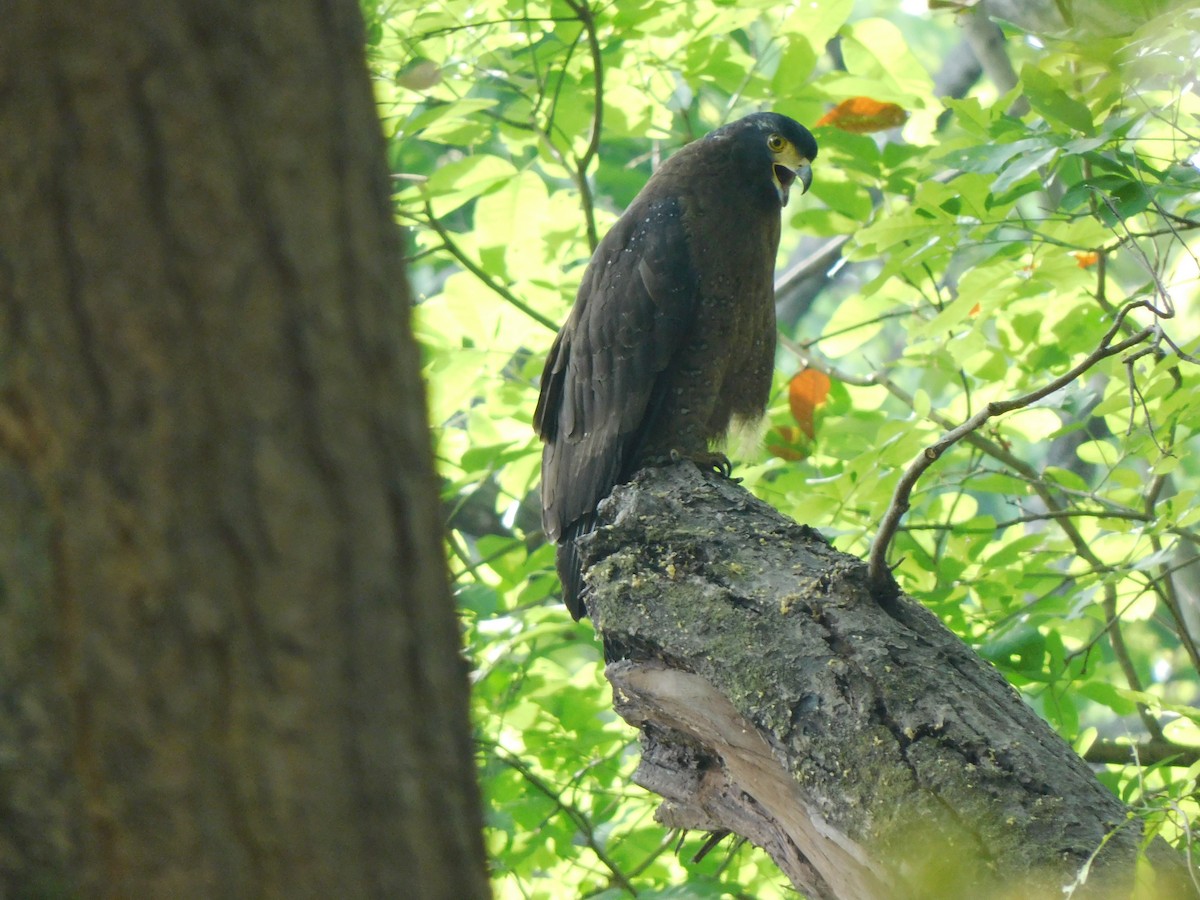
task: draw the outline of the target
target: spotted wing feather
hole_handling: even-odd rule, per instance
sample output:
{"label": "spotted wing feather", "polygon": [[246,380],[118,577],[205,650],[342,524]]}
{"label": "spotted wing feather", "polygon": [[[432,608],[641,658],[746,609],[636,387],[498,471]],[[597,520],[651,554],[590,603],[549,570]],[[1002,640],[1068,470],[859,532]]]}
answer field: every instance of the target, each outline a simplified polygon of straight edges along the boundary
{"label": "spotted wing feather", "polygon": [[681,206],[676,197],[653,198],[653,191],[646,191],[614,226],[599,245],[585,273],[572,313],[557,337],[544,369],[534,423],[544,442],[542,476],[543,524],[548,537],[559,542],[559,570],[564,583],[564,600],[577,620],[584,612],[580,596],[580,566],[573,539],[592,530],[596,506],[616,485],[633,474],[640,446],[653,429],[666,379],[660,377],[686,339],[697,291]]}

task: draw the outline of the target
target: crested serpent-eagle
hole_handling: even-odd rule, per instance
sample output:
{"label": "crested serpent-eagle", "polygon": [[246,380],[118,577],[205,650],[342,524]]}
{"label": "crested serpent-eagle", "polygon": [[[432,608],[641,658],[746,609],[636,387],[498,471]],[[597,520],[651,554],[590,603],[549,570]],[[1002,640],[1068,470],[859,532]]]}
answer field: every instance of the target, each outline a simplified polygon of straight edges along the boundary
{"label": "crested serpent-eagle", "polygon": [[806,192],[817,147],[812,134],[790,117],[760,112],[735,121],[682,148],[663,163],[597,247],[582,278],[573,309],[554,342],[543,371],[533,424],[544,441],[541,492],[545,533],[558,544],[557,564],[565,603],[576,620],[583,616],[582,570],[574,539],[594,529],[597,504],[643,465],[683,458],[729,475],[730,463],[709,445],[726,434],[734,418],[752,420],[763,415],[771,386],[776,340],[773,280],[781,226],[781,211],[796,180]]}

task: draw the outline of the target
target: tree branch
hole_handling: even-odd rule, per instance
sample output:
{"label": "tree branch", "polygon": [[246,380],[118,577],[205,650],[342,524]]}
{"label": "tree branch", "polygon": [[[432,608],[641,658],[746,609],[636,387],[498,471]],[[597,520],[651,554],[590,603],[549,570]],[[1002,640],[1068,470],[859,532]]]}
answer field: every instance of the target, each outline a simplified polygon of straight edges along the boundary
{"label": "tree branch", "polygon": [[1112,740],[1096,740],[1083,754],[1084,760],[1093,764],[1146,766],[1163,764],[1172,766],[1189,767],[1200,761],[1200,747],[1179,745],[1167,740],[1154,740],[1138,743],[1131,743]]}
{"label": "tree branch", "polygon": [[1122,308],[1116,320],[1097,348],[1074,367],[1037,390],[1006,401],[993,401],[926,449],[910,465],[898,482],[891,502],[871,547],[869,561],[870,579],[876,590],[886,592],[894,589],[894,582],[886,560],[888,548],[903,515],[909,509],[911,493],[921,475],[953,445],[979,429],[991,418],[1032,404],[1071,383],[1101,360],[1123,352],[1153,336],[1154,328],[1145,328],[1130,337],[1115,344],[1111,343],[1118,332],[1125,317],[1132,309],[1146,306],[1145,301],[1137,301]]}
{"label": "tree branch", "polygon": [[534,789],[550,800],[556,807],[572,821],[585,844],[610,873],[614,882],[631,895],[636,896],[636,892],[625,873],[607,854],[596,836],[590,819],[576,807],[564,801],[558,792],[552,786],[537,775],[524,761],[495,744],[491,744],[489,749],[498,760],[518,773]]}
{"label": "tree branch", "polygon": [[[1117,593],[1115,584],[1106,581],[1103,586],[1103,598],[1102,605],[1105,615],[1105,629],[1109,637],[1110,646],[1131,690],[1143,692],[1144,688],[1131,658],[1120,627],[1120,617],[1117,607]],[[1137,712],[1153,741],[1163,741],[1163,732],[1157,720],[1145,704],[1137,703]]]}
{"label": "tree branch", "polygon": [[[1032,467],[992,441],[977,433],[978,428],[993,416],[1025,406],[1054,392],[1074,380],[1102,358],[1119,354],[1159,333],[1153,326],[1138,331],[1116,344],[1110,343],[1122,330],[1126,318],[1133,309],[1143,307],[1154,309],[1147,301],[1135,301],[1119,309],[1111,328],[1102,339],[1097,349],[1073,369],[1039,389],[1016,399],[992,403],[960,425],[951,427],[947,419],[932,411],[928,414],[930,419],[950,429],[944,437],[922,453],[902,476],[871,547],[869,568],[872,584],[880,597],[890,596],[897,588],[886,562],[887,549],[909,504],[910,493],[921,476],[952,444],[965,439],[1026,478],[1046,508],[1047,517],[1053,519],[1071,543],[1078,555],[1098,570],[1105,568],[1039,475]],[[1116,613],[1115,601],[1109,602],[1106,588],[1106,628],[1116,656],[1131,690],[1142,691],[1143,687],[1130,661]],[[879,372],[858,380],[825,366],[826,373],[845,381],[865,385],[881,385],[911,407],[914,403],[909,395]],[[1161,737],[1161,728],[1144,704],[1138,704],[1139,714],[1152,737]],[[809,358],[794,343],[791,348],[802,358]]]}
{"label": "tree branch", "polygon": [[[587,606],[604,644],[617,711],[641,729],[642,760],[634,779],[666,798],[656,817],[669,827],[736,832],[767,850],[797,887],[812,898],[869,900],[975,896],[1003,884],[1011,896],[1052,897],[1089,866],[1106,888],[1130,888],[1143,826],[1002,679],[923,608],[902,596],[884,607],[874,601],[863,562],[835,551],[813,531],[790,521],[731,482],[686,464],[642,471],[600,506],[603,527],[579,543],[586,564]],[[1160,840],[1148,846],[1148,862],[1179,897],[1193,896],[1181,859]]]}
{"label": "tree branch", "polygon": [[425,207],[428,224],[440,238],[448,251],[457,261],[483,284],[513,306],[553,332],[557,332],[558,325],[517,297],[503,285],[494,279],[467,255],[454,240],[450,233],[434,215],[430,203],[426,200]]}
{"label": "tree branch", "polygon": [[[959,20],[963,28],[965,37],[981,66],[1002,96],[1017,86],[1018,78],[1006,51],[1003,32],[988,16],[986,9],[981,4],[972,6],[962,11]],[[1030,110],[1029,101],[1022,96],[1015,100],[1008,111],[1009,115],[1020,118]]]}
{"label": "tree branch", "polygon": [[826,274],[833,265],[840,257],[842,248],[850,239],[850,234],[830,239],[802,260],[790,267],[776,279],[774,289],[777,300],[790,291],[797,285],[813,277]]}

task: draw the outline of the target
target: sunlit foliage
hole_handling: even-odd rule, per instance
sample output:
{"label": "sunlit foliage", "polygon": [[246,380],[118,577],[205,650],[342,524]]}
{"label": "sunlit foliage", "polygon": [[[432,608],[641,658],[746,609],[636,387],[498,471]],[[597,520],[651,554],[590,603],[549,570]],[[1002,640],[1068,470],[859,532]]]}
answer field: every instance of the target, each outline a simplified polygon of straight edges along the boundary
{"label": "sunlit foliage", "polygon": [[[782,879],[760,852],[723,848],[692,864],[704,835],[671,836],[651,819],[655,799],[629,781],[638,756],[632,733],[613,713],[588,623],[573,624],[557,600],[551,550],[540,537],[536,495],[539,446],[529,427],[542,360],[594,244],[665,154],[727,120],[766,107],[811,124],[839,108],[860,118],[815,128],[821,147],[812,192],[788,206],[780,262],[778,379],[766,439],[731,449],[747,486],[786,513],[821,530],[843,549],[866,557],[903,472],[933,443],[991,403],[1026,398],[955,443],[918,481],[887,557],[903,587],[1000,669],[1078,750],[1100,760],[1127,741],[1158,750],[1199,745],[1196,629],[1200,623],[1200,487],[1197,298],[1200,221],[1199,15],[1164,3],[1127,4],[1099,19],[1082,4],[1052,4],[1028,21],[1003,23],[1015,84],[965,80],[956,100],[940,96],[964,29],[955,19],[983,13],[845,0],[791,3],[640,0],[602,5],[579,0],[436,0],[367,6],[369,54],[390,151],[399,220],[409,226],[412,275],[449,524],[448,545],[475,687],[474,710],[497,896],[785,896]],[[1196,765],[1108,766],[1103,780],[1181,847],[1196,816]],[[787,385],[805,366],[827,375],[830,386],[808,428],[798,428]],[[1090,359],[1093,363],[1059,391],[1029,399]]]}

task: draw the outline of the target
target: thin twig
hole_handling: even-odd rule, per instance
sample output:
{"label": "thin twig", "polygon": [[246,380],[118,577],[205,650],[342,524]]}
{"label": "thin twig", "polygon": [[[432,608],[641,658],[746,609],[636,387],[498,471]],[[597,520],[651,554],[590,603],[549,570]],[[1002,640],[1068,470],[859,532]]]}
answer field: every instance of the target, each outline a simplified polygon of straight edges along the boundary
{"label": "thin twig", "polygon": [[[1189,657],[1196,672],[1200,674],[1200,650],[1192,636],[1182,609],[1182,604],[1179,598],[1171,568],[1165,565],[1159,565],[1157,575],[1146,574],[1150,579],[1155,592],[1171,614],[1175,624],[1175,630]],[[1157,555],[1163,550],[1161,540],[1156,536],[1151,536],[1151,548]]]}
{"label": "thin twig", "polygon": [[586,0],[566,0],[568,7],[577,15],[585,30],[592,60],[594,89],[593,115],[588,145],[582,155],[576,158],[577,184],[581,194],[590,249],[594,250],[598,243],[598,239],[590,188],[587,182],[587,170],[598,153],[603,125],[603,86],[604,80],[602,56],[593,13]]}
{"label": "thin twig", "polygon": [[891,590],[892,578],[886,560],[889,546],[902,517],[909,508],[911,493],[922,474],[954,444],[977,431],[991,418],[1032,404],[1071,383],[1101,360],[1123,352],[1150,338],[1156,331],[1151,327],[1145,328],[1128,338],[1115,344],[1110,343],[1119,331],[1126,315],[1133,309],[1147,306],[1146,301],[1136,301],[1123,307],[1114,323],[1095,350],[1069,371],[1036,390],[1016,398],[1004,401],[993,401],[926,449],[913,461],[898,482],[890,504],[871,547],[869,559],[869,579],[877,590]]}
{"label": "thin twig", "polygon": [[[546,117],[547,124],[544,130],[547,134],[556,127],[554,123],[556,112],[574,52],[584,34],[585,29],[582,28],[567,47],[550,100],[550,107]],[[570,140],[568,136],[559,129],[565,139]],[[541,97],[535,110],[540,109]]]}
{"label": "thin twig", "polygon": [[587,816],[575,807],[563,800],[559,793],[548,783],[542,779],[522,760],[506,751],[498,745],[492,744],[488,747],[498,760],[520,774],[530,786],[551,800],[577,827],[586,845],[609,871],[614,881],[633,896],[638,896],[636,891],[626,875],[621,869],[607,854],[599,842],[592,825]]}
{"label": "thin twig", "polygon": [[[778,340],[782,346],[791,350],[804,365],[817,370],[842,383],[863,387],[881,386],[909,409],[916,410],[915,398],[880,370],[864,377],[845,372],[806,352],[802,345],[781,336]],[[964,441],[999,462],[1025,480],[1051,510],[1061,509],[1050,494],[1043,477],[1035,468],[1006,449],[998,443],[974,431],[964,437]],[[954,422],[934,409],[925,411],[925,418],[947,431],[956,427]]]}
{"label": "thin twig", "polygon": [[445,36],[468,29],[477,29],[485,26],[540,23],[549,22],[566,22],[571,21],[573,17],[559,16],[515,16],[501,19],[489,20],[474,20],[457,25],[433,29],[422,33],[411,39],[410,43],[419,44],[419,42],[428,38]]}
{"label": "thin twig", "polygon": [[1200,880],[1197,876],[1196,867],[1192,857],[1192,849],[1194,842],[1194,838],[1190,823],[1190,819],[1176,801],[1170,799],[1169,807],[1183,822],[1175,824],[1183,831],[1185,836],[1184,847],[1188,873],[1196,892],[1200,895]]}
{"label": "thin twig", "polygon": [[774,289],[777,297],[788,292],[797,284],[817,274],[825,274],[839,257],[843,246],[850,241],[850,234],[830,239],[815,251],[788,269],[776,280]]}
{"label": "thin twig", "polygon": [[1147,522],[1152,521],[1152,517],[1135,511],[1108,510],[1102,509],[1061,509],[1059,510],[1027,514],[1003,520],[996,521],[994,525],[974,528],[966,527],[960,522],[926,523],[902,525],[899,530],[908,532],[925,531],[951,531],[967,534],[990,534],[1020,524],[1049,521],[1067,517],[1083,518],[1118,519]]}
{"label": "thin twig", "polygon": [[496,281],[467,255],[455,242],[449,232],[435,216],[430,203],[426,200],[425,205],[428,224],[442,240],[446,249],[460,264],[485,285],[509,303],[553,332],[558,332],[558,325],[517,297],[503,285]]}
{"label": "thin twig", "polygon": [[[1147,575],[1151,580],[1151,585],[1174,619],[1176,633],[1187,653],[1196,672],[1200,674],[1200,652],[1188,626],[1177,591],[1173,569],[1164,562],[1156,566],[1157,576]],[[1148,516],[1154,516],[1157,504],[1168,481],[1168,476],[1160,474],[1151,479],[1144,497],[1144,510]],[[1182,388],[1184,381],[1177,365],[1169,368],[1174,382],[1172,393]],[[1161,557],[1164,549],[1161,539],[1158,534],[1150,533],[1150,541],[1153,552]],[[1175,446],[1175,427],[1169,427],[1167,433],[1166,440],[1169,446]]]}
{"label": "thin twig", "polygon": [[816,347],[824,341],[893,319],[910,317],[917,314],[910,306],[902,306],[898,308],[883,312],[876,316],[837,329],[827,330],[818,335],[799,341],[794,342],[782,335],[778,336],[781,344],[797,349],[798,354],[803,355],[803,351]]}
{"label": "thin twig", "polygon": [[[1120,616],[1117,609],[1117,593],[1115,584],[1108,582],[1104,584],[1102,605],[1106,620],[1106,629],[1113,652],[1131,690],[1141,693],[1144,689],[1131,658],[1120,627]],[[1147,706],[1140,702],[1136,704],[1138,713],[1152,739],[1158,741],[1164,740],[1161,727]]]}

